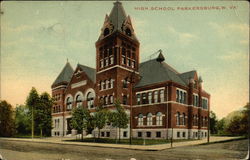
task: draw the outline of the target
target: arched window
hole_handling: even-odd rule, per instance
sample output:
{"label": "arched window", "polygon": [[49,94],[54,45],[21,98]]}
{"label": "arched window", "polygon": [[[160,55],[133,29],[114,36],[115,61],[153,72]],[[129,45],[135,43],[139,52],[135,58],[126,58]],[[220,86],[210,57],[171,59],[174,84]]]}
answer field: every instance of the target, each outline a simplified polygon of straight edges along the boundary
{"label": "arched window", "polygon": [[164,102],[164,90],[160,90],[160,102]]}
{"label": "arched window", "polygon": [[79,94],[78,94],[76,98],[76,107],[78,107],[82,106],[83,97]]}
{"label": "arched window", "polygon": [[105,28],[104,32],[104,36],[106,36],[110,33],[109,28]]}
{"label": "arched window", "polygon": [[114,57],[112,56],[110,56],[110,64],[114,64]]}
{"label": "arched window", "polygon": [[186,125],[186,122],[185,113],[183,113],[182,122],[183,125]]}
{"label": "arched window", "polygon": [[91,92],[90,91],[87,95],[87,104],[88,108],[94,108],[94,94]]}
{"label": "arched window", "polygon": [[105,86],[105,82],[103,80],[101,83],[101,90],[106,89],[104,88]]}
{"label": "arched window", "polygon": [[159,111],[156,115],[156,125],[162,126],[160,125],[162,125],[162,113],[160,112]]}
{"label": "arched window", "polygon": [[180,125],[180,112],[177,112],[176,119],[176,125]]}
{"label": "arched window", "polygon": [[105,105],[108,105],[108,97],[106,96],[104,97]]}
{"label": "arched window", "polygon": [[139,114],[138,119],[138,126],[143,126],[143,115],[141,114]]}
{"label": "arched window", "polygon": [[152,92],[149,92],[148,95],[148,103],[151,104],[152,102]]}
{"label": "arched window", "polygon": [[106,85],[106,89],[110,88],[109,87],[109,80],[107,80],[105,81]]}
{"label": "arched window", "polygon": [[152,115],[153,114],[149,113],[147,115],[147,125],[150,126],[152,125]]}
{"label": "arched window", "polygon": [[158,101],[158,91],[154,91],[154,103],[157,103]]}
{"label": "arched window", "polygon": [[113,95],[109,96],[110,105],[111,104],[113,104],[114,100]]}
{"label": "arched window", "polygon": [[112,79],[110,79],[110,88],[113,88],[114,84],[114,80]]}
{"label": "arched window", "polygon": [[71,110],[72,108],[72,101],[73,101],[72,97],[68,97],[66,101],[66,107],[67,105],[66,109],[68,110]]}

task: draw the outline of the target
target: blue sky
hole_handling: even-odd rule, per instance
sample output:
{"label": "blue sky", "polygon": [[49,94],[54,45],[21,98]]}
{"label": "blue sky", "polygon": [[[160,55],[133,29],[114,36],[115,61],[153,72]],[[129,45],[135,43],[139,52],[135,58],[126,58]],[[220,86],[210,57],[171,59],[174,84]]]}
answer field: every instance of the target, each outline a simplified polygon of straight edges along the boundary
{"label": "blue sky", "polygon": [[[141,61],[148,60],[151,54],[162,48],[166,60],[165,61],[180,72],[185,72],[194,69],[198,71],[198,75],[202,76],[204,82],[203,86],[205,90],[211,94],[211,108],[220,118],[224,116],[228,113],[241,107],[247,103],[249,95],[248,79],[249,73],[248,69],[249,43],[249,7],[247,2],[241,1],[213,1],[209,2],[175,1],[166,2],[164,1],[158,1],[129,2],[123,1],[123,5],[127,14],[131,16],[136,35],[140,42],[140,57]],[[68,1],[56,2],[43,1],[33,2],[20,2],[16,1],[10,2],[1,2],[1,8],[4,13],[1,17],[1,99],[5,99],[15,106],[17,104],[23,104],[32,86],[36,87],[39,92],[51,92],[50,86],[53,82],[65,64],[67,57],[74,68],[78,62],[95,68],[95,43],[98,37],[105,18],[105,14],[109,14],[113,6],[113,2],[109,1],[105,2],[83,2],[85,1],[77,2]],[[213,6],[223,6],[227,9],[219,10],[177,10],[177,7],[210,7]],[[158,10],[136,10],[135,7],[171,7],[175,9],[166,11]],[[235,6],[236,8],[230,10],[230,6]]]}

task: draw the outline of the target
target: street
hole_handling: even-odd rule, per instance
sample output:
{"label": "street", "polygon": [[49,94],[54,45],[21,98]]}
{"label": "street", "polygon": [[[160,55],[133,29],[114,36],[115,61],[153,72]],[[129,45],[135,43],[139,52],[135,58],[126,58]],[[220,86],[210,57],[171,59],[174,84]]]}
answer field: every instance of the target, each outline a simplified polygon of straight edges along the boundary
{"label": "street", "polygon": [[57,144],[41,143],[31,142],[15,141],[11,141],[0,139],[0,153],[4,159],[11,160],[76,160],[103,160],[120,159],[129,160],[133,158],[137,160],[166,159],[231,159],[241,159],[246,157],[247,151],[247,146],[248,140],[237,140],[229,142],[209,144],[210,145],[200,145],[192,146],[180,147],[158,151],[145,151],[122,149],[104,148],[100,147],[82,146],[74,145],[66,144],[68,145]]}

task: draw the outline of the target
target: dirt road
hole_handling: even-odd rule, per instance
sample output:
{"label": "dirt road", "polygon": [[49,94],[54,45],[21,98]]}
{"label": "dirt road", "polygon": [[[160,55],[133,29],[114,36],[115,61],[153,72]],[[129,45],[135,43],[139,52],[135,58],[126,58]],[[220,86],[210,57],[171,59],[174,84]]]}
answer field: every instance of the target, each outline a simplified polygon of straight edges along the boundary
{"label": "dirt road", "polygon": [[128,160],[134,157],[136,160],[171,159],[171,160],[180,159],[241,159],[245,157],[247,153],[247,140],[240,140],[228,142],[211,144],[207,145],[202,145],[182,147],[175,148],[158,151],[142,151],[122,149],[118,149],[95,147],[68,145],[51,144],[28,142],[15,141],[11,141],[0,139],[0,153],[5,159],[10,160],[108,160],[115,159]]}

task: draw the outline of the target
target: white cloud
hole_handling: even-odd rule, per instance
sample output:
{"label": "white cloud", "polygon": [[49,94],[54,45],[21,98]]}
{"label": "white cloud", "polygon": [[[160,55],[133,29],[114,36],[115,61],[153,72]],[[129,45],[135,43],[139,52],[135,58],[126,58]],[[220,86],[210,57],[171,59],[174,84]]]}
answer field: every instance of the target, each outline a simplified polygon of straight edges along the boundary
{"label": "white cloud", "polygon": [[174,28],[170,26],[167,26],[166,32],[167,30],[168,34],[173,34],[177,37],[180,44],[183,45],[187,45],[189,44],[198,38],[198,36],[197,35],[185,32],[180,32],[178,31]]}
{"label": "white cloud", "polygon": [[223,37],[231,36],[232,34],[233,33],[240,34],[240,36],[243,36],[244,40],[247,39],[248,39],[249,35],[249,28],[247,24],[238,23],[224,24],[220,24],[213,22],[209,22],[208,25],[214,29],[215,29],[218,34]]}
{"label": "white cloud", "polygon": [[219,59],[228,61],[228,60],[232,61],[230,60],[247,60],[248,58],[248,54],[238,51],[230,51],[225,54],[217,57],[219,58]]}

